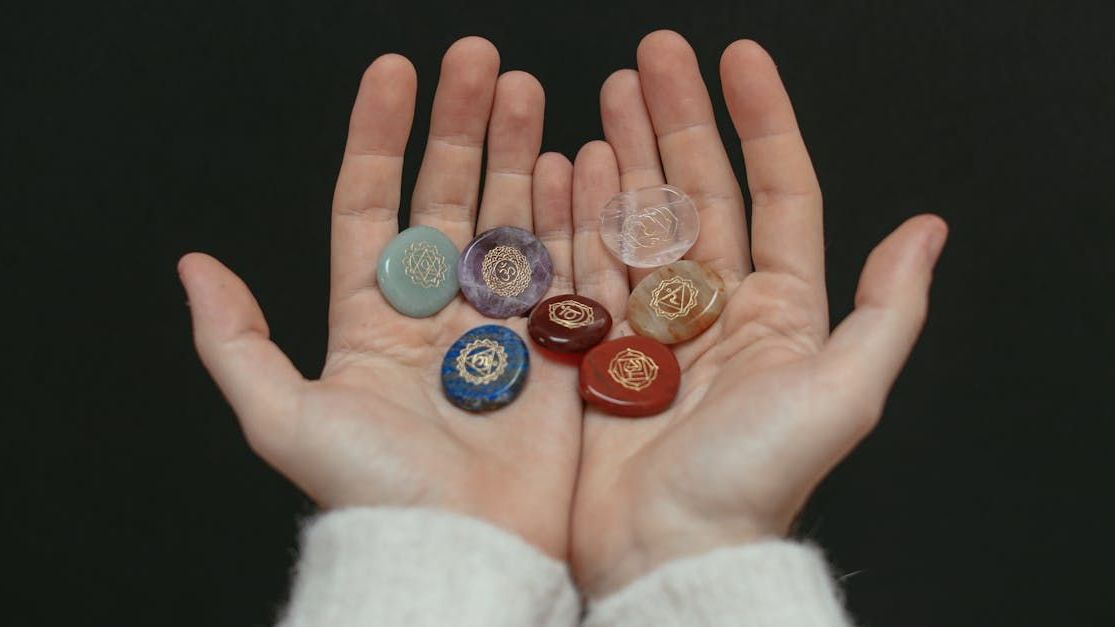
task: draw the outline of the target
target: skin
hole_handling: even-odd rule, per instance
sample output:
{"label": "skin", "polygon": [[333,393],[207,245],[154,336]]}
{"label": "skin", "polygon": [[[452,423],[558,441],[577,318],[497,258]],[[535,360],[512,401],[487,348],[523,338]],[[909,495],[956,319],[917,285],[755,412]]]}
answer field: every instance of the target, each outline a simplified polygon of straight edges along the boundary
{"label": "skin", "polygon": [[[321,378],[306,381],[269,339],[263,315],[244,283],[213,258],[193,252],[178,267],[189,296],[198,353],[233,407],[253,449],[325,508],[366,505],[439,507],[486,520],[519,535],[555,558],[568,559],[579,585],[591,597],[605,595],[672,559],[783,535],[817,483],[878,422],[887,394],[923,326],[933,266],[946,240],[947,226],[936,216],[917,216],[900,226],[871,252],[860,280],[855,310],[830,333],[824,277],[821,193],[787,96],[771,58],[753,41],[736,41],[723,53],[720,70],[726,102],[743,150],[755,224],[745,225],[742,190],[731,169],[693,51],[679,34],[662,30],[648,35],[638,47],[638,69],[615,72],[601,88],[601,110],[606,140],[586,144],[572,166],[562,155],[539,154],[544,98],[538,82],[523,72],[498,73],[499,57],[491,43],[472,37],[457,42],[446,53],[435,99],[429,141],[412,200],[412,223],[439,227],[461,248],[476,233],[501,224],[533,229],[553,257],[556,277],[550,295],[575,291],[605,304],[617,323],[612,336],[631,334],[623,318],[628,291],[648,270],[628,270],[605,250],[597,232],[599,209],[618,191],[668,182],[690,193],[706,227],[686,257],[710,264],[725,281],[729,301],[720,319],[700,337],[674,347],[683,371],[680,393],[670,410],[650,419],[617,419],[583,407],[576,393],[576,369],[533,351],[531,381],[515,404],[480,417],[455,409],[441,395],[438,368],[447,346],[470,327],[489,322],[460,298],[432,319],[408,319],[394,312],[374,287],[378,253],[395,234],[403,155],[415,104],[415,71],[397,55],[381,56],[366,72],[357,97],[334,201],[329,347]],[[483,192],[478,184],[485,136],[489,167]],[[525,337],[525,318],[502,322]]]}

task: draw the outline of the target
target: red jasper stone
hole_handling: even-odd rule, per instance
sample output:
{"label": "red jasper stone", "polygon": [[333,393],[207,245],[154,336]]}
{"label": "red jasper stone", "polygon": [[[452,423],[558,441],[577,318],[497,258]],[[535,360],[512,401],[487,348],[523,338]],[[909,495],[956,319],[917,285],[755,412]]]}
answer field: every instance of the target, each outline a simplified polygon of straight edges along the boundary
{"label": "red jasper stone", "polygon": [[672,351],[666,346],[650,338],[634,335],[599,344],[585,355],[580,368],[579,393],[584,400],[607,413],[620,416],[636,417],[657,414],[670,406],[677,394],[680,381],[680,367]]}
{"label": "red jasper stone", "polygon": [[611,331],[612,319],[608,312],[600,303],[582,296],[568,294],[548,298],[535,307],[528,320],[528,333],[540,346],[555,351],[566,353],[581,352],[599,343]]}

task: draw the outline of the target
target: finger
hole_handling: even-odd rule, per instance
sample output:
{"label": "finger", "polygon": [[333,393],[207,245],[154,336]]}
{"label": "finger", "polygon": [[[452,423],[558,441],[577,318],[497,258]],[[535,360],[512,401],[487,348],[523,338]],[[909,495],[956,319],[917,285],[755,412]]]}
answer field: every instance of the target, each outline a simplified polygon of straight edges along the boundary
{"label": "finger", "polygon": [[503,74],[497,81],[488,134],[488,153],[483,194],[477,219],[476,233],[498,226],[512,226],[532,231],[532,176],[541,146],[544,110],[544,92],[540,83],[529,73],[514,71]]}
{"label": "finger", "polygon": [[[602,121],[605,138],[614,150],[619,170],[622,190],[627,191],[664,184],[665,179],[659,159],[657,141],[652,123],[644,101],[638,72],[627,69],[615,72],[606,80],[601,90],[600,100]],[[654,269],[630,267],[628,271],[630,284],[634,285]]]}
{"label": "finger", "polygon": [[639,45],[637,57],[642,90],[658,141],[658,147],[667,181],[691,196],[699,211],[702,225],[698,240],[685,258],[709,263],[728,282],[740,281],[749,268],[742,193],[720,138],[710,99],[699,69],[695,53],[683,37],[671,31],[659,31],[646,36]]}
{"label": "finger", "polygon": [[468,37],[455,42],[445,54],[432,109],[429,137],[414,191],[411,209],[411,224],[432,226],[442,231],[461,249],[473,237],[484,140],[490,114],[499,65],[499,53],[489,41],[476,37]]}
{"label": "finger", "polygon": [[266,458],[289,443],[291,420],[298,390],[305,381],[280,349],[268,339],[269,331],[261,310],[245,284],[218,261],[204,254],[192,253],[181,258],[178,268],[180,278],[187,292],[193,324],[195,345],[203,363],[233,408],[252,447]]}
{"label": "finger", "polygon": [[533,219],[535,234],[548,250],[553,264],[553,279],[549,295],[573,293],[573,267],[572,188],[573,166],[565,156],[558,153],[546,153],[539,157],[533,172]]}
{"label": "finger", "polygon": [[821,192],[795,118],[791,103],[771,58],[757,43],[745,40],[735,42],[725,50],[721,60],[721,74],[726,103],[742,145],[752,206],[753,231],[752,256],[757,270],[789,273],[815,285],[820,298],[824,298],[824,260]]}
{"label": "finger", "polygon": [[637,71],[625,68],[610,75],[601,88],[600,99],[602,123],[606,141],[611,145],[615,153],[620,175],[621,188],[626,191],[666,183],[659,158],[657,141],[652,123],[643,98],[641,82]]}
{"label": "finger", "polygon": [[365,71],[350,118],[349,133],[334,195],[332,215],[331,274],[331,304],[335,307],[356,293],[374,286],[377,258],[386,243],[396,234],[404,153],[414,113],[416,85],[415,70],[408,60],[398,55],[386,55],[379,58]]}
{"label": "finger", "polygon": [[587,144],[580,150],[574,162],[573,185],[573,222],[574,226],[573,257],[574,284],[577,293],[596,300],[608,310],[616,325],[624,319],[626,302],[629,293],[626,266],[607,251],[599,235],[600,210],[612,196],[619,192],[619,173],[614,153],[606,142],[596,141]]}
{"label": "finger", "polygon": [[924,215],[909,219],[875,248],[866,262],[855,299],[855,309],[834,331],[820,356],[828,371],[834,373],[835,386],[847,396],[850,406],[858,408],[853,416],[856,436],[866,433],[878,418],[890,388],[909,355],[924,323],[933,268],[947,237],[947,226],[938,216]]}

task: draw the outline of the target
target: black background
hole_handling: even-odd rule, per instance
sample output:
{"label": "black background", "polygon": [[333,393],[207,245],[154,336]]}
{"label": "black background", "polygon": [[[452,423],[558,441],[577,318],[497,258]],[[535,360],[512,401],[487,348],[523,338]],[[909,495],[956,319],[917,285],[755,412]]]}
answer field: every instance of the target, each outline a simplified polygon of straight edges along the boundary
{"label": "black background", "polygon": [[548,90],[545,148],[572,156],[582,142],[600,136],[596,93],[611,70],[632,66],[640,37],[665,26],[687,35],[700,55],[736,167],[743,171],[719,95],[716,65],[721,50],[734,38],[754,37],[773,53],[791,93],[825,193],[830,295],[834,321],[849,312],[857,274],[872,245],[909,215],[930,210],[947,218],[953,232],[937,273],[929,324],[876,432],[822,485],[802,519],[801,532],[822,544],[843,573],[849,606],[864,625],[1113,625],[1104,504],[1110,497],[1112,336],[1103,302],[1112,292],[1113,83],[1112,16],[1099,3],[781,2],[541,4],[308,3],[227,0],[171,4],[154,2],[45,3],[4,9],[4,158],[5,379],[4,446],[9,488],[3,517],[8,525],[6,624],[266,625],[284,601],[299,518],[312,510],[303,497],[247,450],[234,418],[192,353],[184,295],[176,281],[175,260],[190,249],[215,254],[247,280],[267,313],[275,339],[310,377],[322,367],[326,320],[328,209],[352,98],[365,64],[389,50],[411,57],[419,73],[419,107],[403,186],[411,188],[421,152],[441,53],[459,35],[484,35],[500,48],[504,68],[534,72]]}

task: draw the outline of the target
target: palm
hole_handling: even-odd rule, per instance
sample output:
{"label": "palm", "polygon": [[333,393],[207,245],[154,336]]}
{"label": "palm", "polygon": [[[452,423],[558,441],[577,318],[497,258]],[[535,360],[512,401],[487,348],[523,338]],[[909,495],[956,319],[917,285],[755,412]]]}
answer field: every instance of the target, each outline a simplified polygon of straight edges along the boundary
{"label": "palm", "polygon": [[[369,503],[440,506],[490,520],[528,536],[554,554],[564,554],[565,524],[579,441],[580,403],[567,392],[575,385],[575,375],[567,365],[558,364],[533,351],[530,383],[517,401],[505,409],[480,418],[448,403],[441,391],[438,368],[447,346],[468,329],[493,322],[459,299],[433,318],[417,320],[395,315],[385,316],[375,332],[347,337],[329,352],[321,379],[308,387],[299,417],[302,445],[312,449],[303,454],[309,465],[302,476],[313,477],[313,483],[302,487],[329,505]],[[525,335],[525,320],[511,319],[505,325]],[[353,474],[364,478],[359,482],[344,481]],[[537,519],[521,520],[526,513],[537,514]]]}
{"label": "palm", "polygon": [[[581,465],[574,507],[572,560],[575,575],[591,595],[605,594],[670,559],[784,533],[812,488],[877,419],[885,393],[916,336],[924,306],[929,239],[944,232],[937,218],[913,219],[878,247],[865,269],[855,312],[829,337],[825,288],[820,192],[787,97],[770,58],[753,42],[736,42],[725,52],[720,66],[725,98],[742,145],[753,202],[754,224],[748,239],[741,191],[721,143],[709,99],[692,50],[677,33],[661,32],[647,36],[638,49],[639,70],[615,72],[600,93],[606,142],[590,143],[579,154],[574,173],[574,212],[578,226],[613,193],[667,182],[688,191],[701,213],[702,233],[686,257],[709,264],[725,280],[729,300],[719,320],[699,337],[674,347],[683,372],[680,392],[669,410],[650,419],[617,419],[590,409],[586,414]],[[576,288],[622,315],[629,290],[647,271],[626,269],[605,254],[597,238],[578,238],[577,261],[592,262],[576,268]],[[626,323],[618,325],[615,334],[630,334]],[[582,276],[605,278],[583,282]]]}
{"label": "palm", "polygon": [[[383,505],[439,507],[484,519],[517,533],[556,557],[567,550],[568,516],[579,449],[581,406],[574,393],[575,371],[532,352],[529,384],[514,404],[479,416],[459,410],[442,396],[439,368],[447,347],[470,327],[501,322],[525,336],[525,320],[494,321],[480,315],[460,297],[429,319],[411,319],[394,312],[375,285],[375,265],[382,249],[395,236],[403,157],[415,104],[415,71],[405,59],[390,54],[377,60],[366,72],[353,111],[348,142],[334,198],[333,214],[329,344],[323,373],[318,380],[304,381],[268,337],[262,314],[244,285],[217,261],[198,254],[184,257],[180,271],[190,295],[199,353],[237,412],[252,447],[324,507]],[[559,155],[538,155],[542,132],[543,94],[538,81],[521,71],[498,75],[499,55],[488,42],[471,37],[455,44],[446,54],[431,119],[431,133],[411,203],[411,223],[438,227],[461,249],[478,232],[503,224],[536,231],[555,263],[553,291],[571,289],[570,163]],[[486,142],[487,170],[481,195],[480,177]]]}
{"label": "palm", "polygon": [[[808,477],[815,470],[794,462],[794,448],[811,435],[806,423],[823,424],[827,417],[817,414],[817,407],[833,407],[816,375],[812,358],[819,344],[811,339],[812,329],[824,328],[823,320],[809,320],[816,308],[793,300],[793,279],[754,272],[734,289],[721,320],[698,339],[677,351],[684,381],[672,408],[654,420],[617,421],[592,411],[588,412],[584,437],[583,472],[578,496],[576,524],[598,531],[584,534],[575,551],[590,555],[612,554],[604,563],[620,561],[633,544],[663,544],[672,556],[673,546],[690,546],[704,527],[709,531],[726,520],[735,521],[735,534],[714,540],[738,542],[784,531],[808,492],[806,483],[771,480],[795,468]],[[588,569],[580,574],[591,588],[591,578],[605,576]]]}

